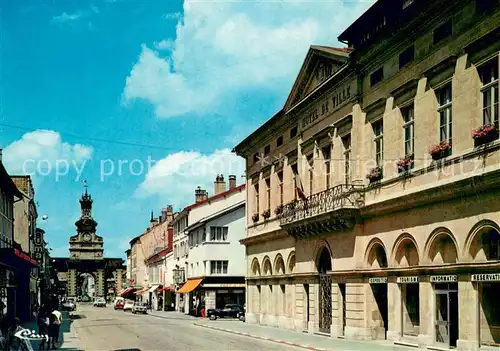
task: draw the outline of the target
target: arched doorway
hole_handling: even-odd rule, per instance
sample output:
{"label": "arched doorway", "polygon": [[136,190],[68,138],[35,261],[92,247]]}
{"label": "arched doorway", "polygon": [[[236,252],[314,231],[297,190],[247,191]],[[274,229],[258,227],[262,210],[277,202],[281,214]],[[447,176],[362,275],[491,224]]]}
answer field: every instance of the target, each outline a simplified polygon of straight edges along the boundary
{"label": "arched doorway", "polygon": [[83,302],[89,302],[93,300],[96,296],[96,280],[94,275],[90,273],[86,272],[80,274],[78,278],[78,290],[77,299]]}
{"label": "arched doorway", "polygon": [[332,283],[331,276],[327,272],[332,270],[331,256],[329,250],[325,247],[323,247],[320,252],[317,265],[319,276],[319,328],[320,332],[330,334],[330,330],[332,322],[332,298],[331,289]]}

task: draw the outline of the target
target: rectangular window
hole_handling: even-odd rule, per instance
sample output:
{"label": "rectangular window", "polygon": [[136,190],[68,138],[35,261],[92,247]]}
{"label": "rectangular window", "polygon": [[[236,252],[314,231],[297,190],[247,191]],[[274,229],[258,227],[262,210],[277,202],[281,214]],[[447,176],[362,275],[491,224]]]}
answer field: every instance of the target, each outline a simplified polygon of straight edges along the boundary
{"label": "rectangular window", "polygon": [[314,190],[314,159],[313,155],[309,155],[307,158],[308,165],[309,169],[309,195],[312,195]]}
{"label": "rectangular window", "polygon": [[255,163],[259,161],[259,154],[258,152],[254,154],[253,157],[253,162]]}
{"label": "rectangular window", "polygon": [[283,185],[283,172],[281,171],[277,173],[279,186],[279,205],[282,205],[283,203],[283,190],[284,192]]}
{"label": "rectangular window", "polygon": [[343,137],[342,136],[342,141],[344,149],[344,173],[345,183],[348,184],[350,183],[350,163],[351,143],[351,138],[350,134]]}
{"label": "rectangular window", "polygon": [[403,124],[404,134],[404,144],[405,156],[410,156],[414,154],[414,108],[413,104],[401,109],[404,125]]}
{"label": "rectangular window", "polygon": [[228,261],[210,261],[210,273],[214,275],[217,274],[227,274],[228,272]]}
{"label": "rectangular window", "polygon": [[276,143],[277,147],[281,146],[283,143],[283,136],[279,136],[277,139]]}
{"label": "rectangular window", "polygon": [[293,126],[295,127],[291,128],[290,133],[290,138],[294,138],[297,134],[298,131],[297,126]]}
{"label": "rectangular window", "polygon": [[270,145],[266,145],[268,146],[265,146],[264,151],[264,156],[267,156],[270,152]]}
{"label": "rectangular window", "polygon": [[268,179],[265,179],[266,189],[266,209],[269,210],[270,210],[271,206],[271,189],[270,178],[266,178]]}
{"label": "rectangular window", "polygon": [[483,124],[494,124],[498,125],[499,119],[499,63],[498,56],[479,67],[479,72],[482,85],[481,89],[482,101],[482,106]]}
{"label": "rectangular window", "polygon": [[225,227],[217,226],[215,227],[210,227],[210,241],[227,241],[228,231],[228,227]]}
{"label": "rectangular window", "polygon": [[374,72],[370,75],[370,86],[374,86],[381,82],[383,79],[383,67],[380,67],[379,69]]}
{"label": "rectangular window", "polygon": [[433,35],[433,45],[437,44],[448,37],[452,35],[452,22],[453,21],[449,20],[448,21],[442,24],[434,30]]}
{"label": "rectangular window", "polygon": [[330,189],[330,179],[331,151],[331,145],[328,145],[322,149],[323,156],[325,164],[325,173],[326,189]]}
{"label": "rectangular window", "polygon": [[412,45],[402,52],[399,57],[399,66],[400,70],[402,68],[414,60],[414,45]]}
{"label": "rectangular window", "polygon": [[383,120],[381,119],[371,124],[373,128],[374,133],[375,153],[376,162],[377,166],[382,167],[383,163]]}
{"label": "rectangular window", "polygon": [[259,185],[257,184],[254,185],[255,203],[255,213],[259,213]]}
{"label": "rectangular window", "polygon": [[440,142],[448,142],[451,146],[452,142],[452,87],[451,82],[445,86],[437,91],[438,108],[438,112],[440,117]]}

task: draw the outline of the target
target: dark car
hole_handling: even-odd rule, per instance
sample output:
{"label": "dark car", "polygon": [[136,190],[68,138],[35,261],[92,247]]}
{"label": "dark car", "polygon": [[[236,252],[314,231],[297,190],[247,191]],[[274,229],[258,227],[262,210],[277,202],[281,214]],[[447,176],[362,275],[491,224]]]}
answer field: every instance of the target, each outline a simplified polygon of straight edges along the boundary
{"label": "dark car", "polygon": [[222,309],[208,309],[207,312],[207,317],[211,320],[215,320],[218,318],[237,318],[241,320],[245,320],[244,319],[245,312],[243,306],[235,304],[228,304]]}

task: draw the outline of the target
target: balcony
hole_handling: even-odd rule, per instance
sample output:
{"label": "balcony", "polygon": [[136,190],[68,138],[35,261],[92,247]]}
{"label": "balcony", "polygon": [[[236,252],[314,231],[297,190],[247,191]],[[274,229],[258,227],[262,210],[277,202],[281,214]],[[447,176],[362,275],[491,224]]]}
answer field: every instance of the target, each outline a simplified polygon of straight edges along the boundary
{"label": "balcony", "polygon": [[354,226],[359,216],[359,210],[364,204],[364,185],[342,184],[310,196],[304,200],[300,200],[284,205],[283,210],[280,216],[280,226],[287,231],[289,235],[297,237],[304,237],[312,235],[318,235],[326,232],[347,230]]}

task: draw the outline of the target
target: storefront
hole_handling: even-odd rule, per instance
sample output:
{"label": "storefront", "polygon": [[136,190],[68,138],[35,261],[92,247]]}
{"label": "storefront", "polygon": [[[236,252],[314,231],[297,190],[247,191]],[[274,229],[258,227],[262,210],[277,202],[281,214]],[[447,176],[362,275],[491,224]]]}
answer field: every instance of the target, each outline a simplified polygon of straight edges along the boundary
{"label": "storefront", "polygon": [[477,288],[479,300],[479,339],[481,345],[500,347],[500,273],[486,273],[484,274],[471,274],[471,281],[473,284],[477,284]]}

